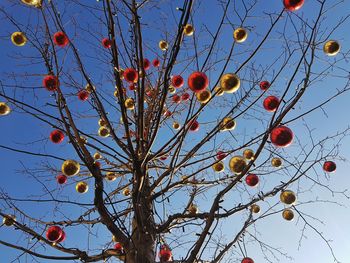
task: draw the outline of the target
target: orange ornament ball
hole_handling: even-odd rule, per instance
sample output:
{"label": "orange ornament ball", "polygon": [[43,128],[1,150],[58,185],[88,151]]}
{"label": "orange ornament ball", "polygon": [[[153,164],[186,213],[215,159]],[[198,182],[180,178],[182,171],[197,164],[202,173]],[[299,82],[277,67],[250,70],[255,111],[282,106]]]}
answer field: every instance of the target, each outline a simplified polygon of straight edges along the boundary
{"label": "orange ornament ball", "polygon": [[80,170],[80,164],[77,162],[73,160],[65,160],[62,165],[61,169],[63,174],[67,176],[72,176],[78,174]]}
{"label": "orange ornament ball", "polygon": [[4,225],[9,227],[13,225],[14,225],[15,220],[16,222],[16,217],[13,215],[5,215],[3,218],[3,223]]}
{"label": "orange ornament ball", "polygon": [[19,46],[23,46],[27,43],[27,39],[24,33],[22,32],[14,32],[11,36],[11,40],[14,45]]}
{"label": "orange ornament ball", "polygon": [[0,102],[0,116],[4,116],[9,114],[11,111],[10,107],[5,103],[4,102]]}
{"label": "orange ornament ball", "polygon": [[89,188],[87,183],[85,182],[78,182],[76,185],[76,191],[79,193],[83,194],[87,192]]}
{"label": "orange ornament ball", "polygon": [[189,76],[188,81],[188,85],[191,90],[196,93],[203,91],[208,87],[209,83],[209,82],[208,78],[205,73],[201,72],[194,72]]}

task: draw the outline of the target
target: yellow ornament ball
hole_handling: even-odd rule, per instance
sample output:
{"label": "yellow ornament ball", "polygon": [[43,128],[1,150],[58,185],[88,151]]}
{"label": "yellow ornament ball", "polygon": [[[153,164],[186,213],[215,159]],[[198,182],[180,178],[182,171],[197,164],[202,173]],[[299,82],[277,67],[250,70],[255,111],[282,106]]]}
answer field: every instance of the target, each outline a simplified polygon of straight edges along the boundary
{"label": "yellow ornament ball", "polygon": [[256,204],[253,204],[253,206],[252,204],[250,208],[253,214],[254,212],[256,214],[260,212],[260,206]]}
{"label": "yellow ornament ball", "polygon": [[231,73],[227,73],[222,76],[220,80],[220,86],[223,91],[227,93],[233,93],[237,91],[240,87],[240,81],[239,77],[235,74]]}
{"label": "yellow ornament ball", "polygon": [[236,174],[239,174],[246,168],[247,164],[245,158],[241,156],[235,156],[231,158],[229,162],[229,166],[231,171]]}
{"label": "yellow ornament ball", "polygon": [[62,165],[61,169],[63,174],[67,176],[71,176],[76,175],[79,173],[80,169],[80,164],[74,160],[65,160]]}
{"label": "yellow ornament ball", "polygon": [[79,193],[83,194],[87,192],[89,188],[87,183],[85,182],[78,182],[76,185],[76,191]]}
{"label": "yellow ornament ball", "polygon": [[98,122],[99,126],[106,126],[107,125],[107,121],[101,118],[101,120],[100,118]]}
{"label": "yellow ornament ball", "polygon": [[199,211],[198,207],[196,206],[198,205],[192,204],[188,207],[188,210],[189,214],[193,215],[198,213]]}
{"label": "yellow ornament ball", "polygon": [[224,131],[231,130],[235,129],[236,125],[235,119],[234,121],[231,117],[225,117],[222,121],[221,126],[221,130]]}
{"label": "yellow ornament ball", "polygon": [[11,111],[10,107],[5,103],[4,102],[0,102],[0,116],[4,116],[9,114]]}
{"label": "yellow ornament ball", "polygon": [[248,37],[248,33],[247,33],[246,29],[242,28],[238,28],[236,29],[235,29],[233,34],[234,38],[234,39],[237,43],[241,43],[245,41],[246,41],[247,37]]}
{"label": "yellow ornament ball", "polygon": [[111,182],[116,180],[117,178],[117,174],[113,172],[107,172],[106,175],[106,180]]}
{"label": "yellow ornament ball", "polygon": [[170,94],[172,94],[176,93],[176,88],[172,86],[169,86],[168,90]]}
{"label": "yellow ornament ball", "polygon": [[333,40],[328,40],[324,45],[323,49],[326,55],[330,56],[334,56],[338,54],[340,50],[340,45],[337,41]]}
{"label": "yellow ornament ball", "polygon": [[42,6],[42,1],[44,0],[21,0],[21,2],[29,6],[31,6],[39,8]]}
{"label": "yellow ornament ball", "polygon": [[168,48],[168,44],[165,40],[161,40],[159,43],[159,47],[162,51],[166,51]]}
{"label": "yellow ornament ball", "polygon": [[290,209],[284,209],[282,213],[282,217],[286,220],[288,221],[292,221],[294,217],[294,212]]}
{"label": "yellow ornament ball", "polygon": [[290,205],[295,204],[296,200],[297,200],[296,196],[294,192],[290,190],[285,190],[281,192],[280,197],[281,202],[285,204]]}
{"label": "yellow ornament ball", "polygon": [[14,32],[11,36],[11,40],[14,45],[19,46],[24,46],[26,44],[27,40],[27,39],[24,33],[22,32]]}
{"label": "yellow ornament ball", "polygon": [[218,86],[214,88],[215,93],[216,91],[216,96],[222,96],[224,94],[224,90],[220,87]]}
{"label": "yellow ornament ball", "polygon": [[16,217],[13,215],[5,215],[3,218],[3,223],[4,225],[9,227],[10,226],[14,225],[15,220],[16,222]]}
{"label": "yellow ornament ball", "polygon": [[97,160],[102,158],[102,155],[98,152],[96,152],[93,156],[94,159]]}
{"label": "yellow ornament ball", "polygon": [[220,162],[218,162],[212,165],[213,170],[217,173],[224,171],[224,164],[221,160]]}
{"label": "yellow ornament ball", "polygon": [[191,24],[187,24],[184,28],[184,34],[187,36],[192,36],[194,32],[194,28]]}
{"label": "yellow ornament ball", "polygon": [[172,127],[176,130],[180,129],[181,125],[177,122],[173,122]]}
{"label": "yellow ornament ball", "polygon": [[129,188],[127,187],[128,188],[124,188],[122,192],[123,195],[125,196],[129,196],[131,192]]}
{"label": "yellow ornament ball", "polygon": [[243,157],[248,160],[254,160],[254,154],[253,150],[249,149],[247,149],[243,151]]}
{"label": "yellow ornament ball", "polygon": [[105,126],[103,126],[99,128],[98,133],[99,136],[102,137],[106,138],[106,137],[110,136],[110,130]]}
{"label": "yellow ornament ball", "polygon": [[276,168],[278,168],[282,166],[282,160],[280,158],[276,157],[275,157],[271,159],[271,165]]}
{"label": "yellow ornament ball", "polygon": [[211,94],[209,90],[206,90],[202,91],[198,93],[196,93],[197,100],[201,103],[203,104],[207,103],[210,99],[211,98]]}
{"label": "yellow ornament ball", "polygon": [[134,99],[132,98],[127,98],[124,103],[125,107],[129,110],[133,110],[135,107]]}

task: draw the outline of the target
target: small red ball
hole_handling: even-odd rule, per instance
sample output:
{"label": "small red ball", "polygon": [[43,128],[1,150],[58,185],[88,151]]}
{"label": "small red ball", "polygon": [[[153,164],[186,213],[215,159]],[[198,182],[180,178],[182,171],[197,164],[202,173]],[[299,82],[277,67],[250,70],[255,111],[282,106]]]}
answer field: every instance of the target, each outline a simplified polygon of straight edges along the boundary
{"label": "small red ball", "polygon": [[69,42],[68,38],[65,33],[64,33],[60,31],[61,32],[56,32],[53,37],[54,44],[60,47],[65,47]]}
{"label": "small red ball", "polygon": [[254,263],[253,259],[252,259],[248,257],[244,257],[246,258],[242,259],[241,263]]}
{"label": "small red ball", "polygon": [[84,89],[85,90],[80,90],[77,95],[79,100],[84,101],[88,100],[89,98],[89,93],[88,91]]}
{"label": "small red ball", "polygon": [[129,90],[132,91],[136,90],[135,89],[135,85],[134,84],[130,84],[129,86]]}
{"label": "small red ball", "polygon": [[143,60],[143,66],[145,70],[151,69],[150,68],[150,61],[146,58],[144,59]]}
{"label": "small red ball", "polygon": [[165,262],[170,260],[172,258],[172,254],[171,250],[167,247],[166,246],[162,246],[159,253],[159,259],[160,257],[161,261],[165,261]]}
{"label": "small red ball", "polygon": [[53,143],[58,144],[63,142],[64,138],[64,133],[62,131],[58,130],[55,130],[50,133],[50,139]]}
{"label": "small red ball", "polygon": [[177,104],[181,102],[181,97],[179,95],[175,95],[172,97],[172,101]]}
{"label": "small red ball", "polygon": [[67,181],[67,177],[65,175],[61,174],[57,176],[56,179],[59,185],[60,184],[65,184]]}
{"label": "small red ball", "polygon": [[176,88],[181,88],[184,84],[184,80],[180,75],[176,75],[174,76],[173,76],[171,81],[173,86]]}
{"label": "small red ball", "polygon": [[57,77],[52,75],[50,75],[46,76],[43,80],[43,87],[47,89],[49,91],[56,91],[58,87],[59,82]]}
{"label": "small red ball", "polygon": [[271,112],[275,112],[277,109],[280,102],[278,98],[274,96],[268,96],[268,97],[264,99],[263,104],[264,108],[268,111]]}
{"label": "small red ball", "polygon": [[304,0],[283,0],[284,6],[288,11],[295,11],[301,8],[304,4]]}
{"label": "small red ball", "polygon": [[257,175],[255,174],[248,174],[246,178],[245,179],[246,182],[248,186],[254,187],[258,185],[259,181],[259,179]]}
{"label": "small red ball", "polygon": [[216,157],[218,160],[222,160],[226,157],[226,153],[222,152],[223,151],[218,151],[216,155]]}
{"label": "small red ball", "polygon": [[112,44],[112,41],[108,38],[104,38],[103,37],[102,42],[103,47],[107,49],[108,47],[108,49],[111,48]]}
{"label": "small red ball", "polygon": [[272,130],[270,135],[270,139],[273,145],[274,145],[277,147],[285,147],[289,146],[292,142],[294,137],[292,130],[285,126],[278,126]]}
{"label": "small red ball", "polygon": [[325,172],[331,173],[336,171],[336,163],[332,161],[327,161],[323,164],[323,168]]}
{"label": "small red ball", "polygon": [[200,125],[199,125],[198,121],[194,120],[192,121],[191,121],[189,125],[190,125],[190,126],[189,130],[195,132],[199,130]]}
{"label": "small red ball", "polygon": [[116,253],[121,253],[119,254],[123,253],[123,248],[121,244],[121,242],[120,244],[119,242],[115,244],[114,247],[114,249],[118,252]]}
{"label": "small red ball", "polygon": [[259,85],[261,90],[265,91],[272,85],[267,81],[261,81]]}
{"label": "small red ball", "polygon": [[159,59],[154,59],[152,63],[154,67],[159,67],[160,66],[160,62]]}
{"label": "small red ball", "polygon": [[46,235],[47,239],[51,242],[57,242],[61,238],[63,230],[62,232],[62,229],[58,226],[53,226],[49,227],[46,233]]}
{"label": "small red ball", "polygon": [[164,155],[160,157],[160,160],[165,161],[168,157],[168,155]]}
{"label": "small red ball", "polygon": [[62,229],[62,234],[60,238],[55,242],[59,243],[64,242],[66,238],[66,235],[64,231]]}
{"label": "small red ball", "polygon": [[196,93],[204,90],[208,87],[209,83],[208,77],[207,77],[205,73],[201,72],[195,72],[191,74],[188,79],[188,85],[192,91]]}
{"label": "small red ball", "polygon": [[129,68],[125,69],[125,70],[123,74],[125,80],[130,83],[134,83],[138,81],[138,74],[136,70],[132,68]]}

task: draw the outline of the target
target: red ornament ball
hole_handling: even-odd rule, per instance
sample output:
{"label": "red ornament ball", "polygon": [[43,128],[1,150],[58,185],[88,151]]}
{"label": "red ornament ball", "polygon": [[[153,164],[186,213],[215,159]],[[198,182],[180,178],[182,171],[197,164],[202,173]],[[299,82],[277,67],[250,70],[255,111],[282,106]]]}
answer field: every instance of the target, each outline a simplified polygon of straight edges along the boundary
{"label": "red ornament ball", "polygon": [[160,257],[161,261],[163,261],[167,262],[168,261],[172,258],[172,254],[171,250],[167,247],[166,246],[162,246],[159,253],[159,259]]}
{"label": "red ornament ball", "polygon": [[164,155],[160,157],[160,160],[165,161],[168,157],[168,155]]}
{"label": "red ornament ball", "polygon": [[135,89],[135,85],[134,84],[130,84],[129,86],[129,90],[132,91],[136,90]]}
{"label": "red ornament ball", "polygon": [[265,91],[272,85],[267,81],[261,81],[259,85],[261,90]]}
{"label": "red ornament ball", "polygon": [[278,126],[272,130],[270,135],[270,139],[273,145],[274,145],[277,147],[285,147],[289,146],[292,142],[294,137],[292,130],[285,126]]}
{"label": "red ornament ball", "polygon": [[191,121],[189,125],[190,125],[189,130],[195,132],[197,132],[198,131],[200,126],[198,122],[199,121],[194,120],[192,121]]}
{"label": "red ornament ball", "polygon": [[301,8],[304,4],[304,0],[283,0],[284,7],[289,11],[295,11]]}
{"label": "red ornament ball", "polygon": [[259,179],[257,175],[255,174],[248,174],[246,178],[245,179],[246,182],[248,186],[254,187],[258,185],[259,181]]}
{"label": "red ornament ball", "polygon": [[172,101],[177,104],[179,104],[181,101],[181,97],[179,95],[175,95],[172,97]]}
{"label": "red ornament ball", "polygon": [[136,70],[132,68],[129,68],[125,69],[125,70],[123,74],[125,80],[130,83],[134,83],[138,81],[138,74]]}
{"label": "red ornament ball", "polygon": [[216,155],[216,157],[218,160],[222,160],[226,157],[226,153],[222,152],[223,151],[218,151]]}
{"label": "red ornament ball", "polygon": [[152,63],[154,67],[159,67],[160,66],[160,62],[159,59],[154,59]]}
{"label": "red ornament ball", "polygon": [[108,38],[104,38],[103,37],[102,42],[103,47],[107,49],[108,47],[108,49],[111,48],[112,44],[112,41]]}
{"label": "red ornament ball", "polygon": [[326,161],[323,165],[323,169],[324,171],[329,173],[337,171],[336,170],[336,163],[332,161]]}
{"label": "red ornament ball", "polygon": [[60,31],[61,32],[56,32],[53,37],[54,44],[60,47],[65,47],[69,42],[68,38],[65,33],[64,33]]}
{"label": "red ornament ball", "polygon": [[62,234],[60,238],[55,242],[60,243],[64,241],[65,241],[66,237],[66,235],[64,231],[62,229]]}
{"label": "red ornament ball", "polygon": [[241,263],[254,263],[254,260],[248,257],[244,257],[246,258],[242,259]]}
{"label": "red ornament ball", "polygon": [[89,92],[87,90],[83,89],[84,90],[80,90],[77,95],[79,100],[84,101],[88,100],[89,96]]}
{"label": "red ornament ball", "polygon": [[50,139],[53,143],[58,144],[63,142],[64,138],[64,133],[62,131],[58,130],[55,130],[50,133]]}
{"label": "red ornament ball", "polygon": [[171,81],[172,85],[176,88],[181,88],[184,84],[184,80],[180,75],[176,75],[174,76],[173,76]]}
{"label": "red ornament ball", "polygon": [[119,242],[115,244],[114,247],[114,248],[117,252],[118,253],[123,253],[123,248],[121,244],[121,242],[120,244]]}
{"label": "red ornament ball", "polygon": [[150,61],[146,58],[144,59],[143,60],[143,66],[145,70],[148,70],[150,67]]}
{"label": "red ornament ball", "polygon": [[63,232],[61,228],[58,226],[52,226],[50,227],[49,227],[46,233],[46,235],[47,239],[51,242],[57,242],[61,237]]}
{"label": "red ornament ball", "polygon": [[65,175],[61,174],[57,176],[56,179],[59,185],[60,184],[65,184],[67,181],[67,177]]}
{"label": "red ornament ball", "polygon": [[182,101],[186,101],[189,100],[190,96],[189,93],[185,92],[187,93],[183,93],[181,97]]}
{"label": "red ornament ball", "polygon": [[207,77],[205,73],[201,72],[195,72],[191,74],[188,79],[188,85],[192,91],[196,93],[200,92],[204,90],[208,87],[209,83],[208,77]]}
{"label": "red ornament ball", "polygon": [[268,111],[270,112],[274,112],[276,111],[280,101],[279,100],[277,97],[273,96],[268,96],[268,97],[264,99],[263,103],[263,107]]}
{"label": "red ornament ball", "polygon": [[56,91],[58,87],[59,82],[57,77],[52,75],[50,75],[46,76],[43,80],[43,87],[47,89],[49,91]]}

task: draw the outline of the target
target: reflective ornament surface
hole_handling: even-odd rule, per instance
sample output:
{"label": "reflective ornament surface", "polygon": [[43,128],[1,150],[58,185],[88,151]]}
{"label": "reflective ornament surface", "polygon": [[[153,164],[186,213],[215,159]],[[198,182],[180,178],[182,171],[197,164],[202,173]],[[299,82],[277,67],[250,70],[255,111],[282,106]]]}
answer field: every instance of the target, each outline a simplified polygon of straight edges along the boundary
{"label": "reflective ornament surface", "polygon": [[286,220],[289,221],[293,220],[294,216],[294,212],[290,209],[284,209],[282,213],[282,217]]}
{"label": "reflective ornament surface", "polygon": [[62,229],[58,226],[50,226],[46,232],[46,238],[51,242],[56,242],[61,238],[63,230],[62,232]]}
{"label": "reflective ornament surface", "polygon": [[252,160],[254,159],[254,155],[255,155],[253,151],[254,150],[249,149],[245,149],[243,152],[243,157],[248,160]]}
{"label": "reflective ornament surface", "polygon": [[97,160],[102,158],[102,155],[98,152],[96,152],[93,156],[94,159]]}
{"label": "reflective ornament surface", "polygon": [[168,89],[169,93],[172,94],[176,93],[176,91],[175,87],[171,86],[169,86]]}
{"label": "reflective ornament surface", "polygon": [[63,174],[67,176],[71,176],[76,175],[79,173],[80,169],[80,164],[77,162],[73,160],[67,160],[63,162],[61,169]]}
{"label": "reflective ornament surface", "polygon": [[172,126],[175,130],[177,130],[181,127],[179,123],[178,122],[174,122]]}
{"label": "reflective ornament surface", "polygon": [[11,39],[12,43],[17,46],[24,46],[26,44],[27,40],[27,39],[24,33],[22,32],[14,32],[13,34],[12,32]]}
{"label": "reflective ornament surface", "polygon": [[9,114],[11,111],[10,107],[4,102],[0,102],[0,116],[4,116]]}
{"label": "reflective ornament surface", "polygon": [[218,86],[216,87],[215,87],[214,91],[216,94],[216,96],[222,96],[224,94],[224,90],[220,87]]}
{"label": "reflective ornament surface", "polygon": [[127,98],[124,103],[125,107],[129,110],[133,110],[135,107],[134,99],[132,98]]}
{"label": "reflective ornament surface", "polygon": [[220,80],[220,86],[223,91],[227,93],[233,93],[237,91],[240,87],[240,81],[239,77],[235,74],[231,73],[227,73],[223,75]]}
{"label": "reflective ornament surface", "polygon": [[230,117],[225,117],[222,121],[221,126],[221,130],[224,131],[232,130],[236,127],[236,123],[235,120],[234,120]]}
{"label": "reflective ornament surface", "polygon": [[239,174],[246,168],[247,164],[245,160],[242,156],[235,156],[231,158],[229,162],[229,166],[231,171],[236,174]]}
{"label": "reflective ornament surface", "polygon": [[80,90],[77,95],[79,100],[84,101],[88,100],[89,98],[89,92],[87,90],[83,89],[84,90]]}
{"label": "reflective ornament surface", "polygon": [[248,174],[245,179],[247,185],[251,187],[254,187],[258,185],[259,181],[259,179],[257,175],[255,174]]}
{"label": "reflective ornament surface", "polygon": [[159,59],[155,59],[152,61],[152,65],[155,67],[159,67],[160,66],[160,62]]}
{"label": "reflective ornament surface", "polygon": [[296,200],[297,200],[296,196],[294,192],[290,190],[285,190],[281,192],[280,197],[280,201],[285,204],[290,205],[295,204]]}
{"label": "reflective ornament surface", "polygon": [[175,94],[172,98],[172,101],[177,104],[179,104],[181,101],[181,97],[180,96],[176,94],[176,96]]}
{"label": "reflective ornament surface", "polygon": [[238,43],[242,43],[247,40],[248,35],[247,31],[243,28],[238,28],[236,29],[235,29],[233,34],[234,38],[234,40]]}
{"label": "reflective ornament surface", "polygon": [[168,246],[164,245],[162,245],[160,249],[159,256],[159,257],[162,263],[163,262],[167,262],[171,260],[172,258],[172,253]]}
{"label": "reflective ornament surface", "polygon": [[278,98],[274,96],[269,96],[265,98],[263,102],[263,106],[265,109],[266,110],[270,112],[275,112],[277,109],[280,102]]}
{"label": "reflective ornament surface", "polygon": [[188,210],[189,214],[193,215],[198,213],[199,211],[198,207],[196,206],[198,205],[192,204],[188,207]]}
{"label": "reflective ornament surface", "polygon": [[184,34],[187,36],[192,36],[194,32],[194,28],[191,24],[187,24],[184,28]]}
{"label": "reflective ornament surface", "polygon": [[185,92],[187,93],[183,93],[181,96],[182,101],[186,101],[189,100],[190,96],[189,93]]}
{"label": "reflective ornament surface", "polygon": [[85,182],[78,182],[76,185],[76,191],[79,193],[83,194],[87,192],[89,188],[87,183]]}
{"label": "reflective ornament surface", "polygon": [[255,204],[253,204],[253,206],[252,204],[250,208],[253,214],[254,212],[256,214],[260,212],[260,210],[261,210],[259,205]]}
{"label": "reflective ornament surface", "polygon": [[261,81],[259,84],[261,90],[266,91],[271,86],[270,82],[266,81]]}
{"label": "reflective ornament surface", "polygon": [[105,138],[109,136],[110,136],[110,130],[105,126],[101,126],[103,127],[100,127],[98,131],[98,135]]}
{"label": "reflective ornament surface", "polygon": [[165,40],[161,40],[159,43],[159,47],[162,51],[166,51],[168,48],[168,44]]}
{"label": "reflective ornament surface", "polygon": [[333,56],[337,55],[340,51],[341,46],[340,45],[337,41],[333,40],[328,40],[324,45],[323,50],[325,54],[329,56]]}
{"label": "reflective ornament surface", "polygon": [[209,83],[209,80],[205,73],[201,72],[194,72],[189,76],[188,81],[188,85],[191,90],[196,93],[204,90],[208,87]]}
{"label": "reflective ornament surface", "polygon": [[278,168],[282,166],[282,160],[280,158],[276,157],[275,157],[271,159],[271,165],[274,167]]}
{"label": "reflective ornament surface", "polygon": [[326,172],[331,173],[336,171],[336,163],[332,161],[326,161],[323,165],[323,170]]}
{"label": "reflective ornament surface", "polygon": [[51,142],[55,143],[56,144],[62,143],[64,139],[64,133],[62,131],[58,130],[55,130],[50,133],[50,138]]}
{"label": "reflective ornament surface", "polygon": [[58,87],[59,83],[58,78],[55,76],[51,75],[47,75],[43,80],[43,87],[47,89],[49,91],[56,91]]}
{"label": "reflective ornament surface", "polygon": [[61,174],[62,175],[58,175],[56,178],[58,184],[65,184],[67,181],[67,177],[65,175]]}
{"label": "reflective ornament surface", "polygon": [[60,31],[61,32],[56,32],[53,37],[53,40],[54,44],[60,47],[64,47],[68,45],[69,41],[69,40],[65,33]]}
{"label": "reflective ornament surface", "polygon": [[222,160],[225,159],[226,155],[227,154],[221,151],[219,151],[216,153],[216,157],[218,160]]}
{"label": "reflective ornament surface", "polygon": [[2,221],[4,225],[9,227],[13,225],[14,225],[15,220],[16,222],[16,217],[13,215],[6,215],[3,217],[3,221]]}
{"label": "reflective ornament surface", "polygon": [[123,247],[122,247],[121,243],[117,242],[114,246],[114,248],[117,252],[117,253],[121,254],[124,253]]}
{"label": "reflective ornament surface", "polygon": [[224,164],[221,160],[220,162],[218,162],[212,165],[213,170],[218,173],[224,171]]}
{"label": "reflective ornament surface", "polygon": [[283,0],[284,6],[288,11],[294,11],[298,10],[303,6],[304,2],[304,0]]}
{"label": "reflective ornament surface", "polygon": [[129,188],[124,188],[122,192],[123,195],[125,196],[129,196],[131,192]]}
{"label": "reflective ornament surface", "polygon": [[242,259],[241,263],[254,263],[253,259],[252,259],[248,257],[244,257],[246,258]]}
{"label": "reflective ornament surface", "polygon": [[176,88],[181,88],[184,84],[184,78],[183,80],[182,76],[178,75],[176,75],[172,77],[171,82],[172,86]]}
{"label": "reflective ornament surface", "polygon": [[146,58],[144,58],[143,61],[143,66],[145,70],[151,69],[150,68],[150,61]]}
{"label": "reflective ornament surface", "polygon": [[291,129],[285,126],[278,126],[271,131],[270,138],[272,144],[277,147],[286,147],[290,145],[293,141],[294,135]]}
{"label": "reflective ornament surface", "polygon": [[197,100],[201,103],[204,104],[208,102],[211,98],[211,94],[209,90],[203,90],[203,91],[196,93]]}
{"label": "reflective ornament surface", "polygon": [[103,38],[101,42],[102,42],[102,46],[107,49],[111,48],[112,44],[112,41],[108,38]]}
{"label": "reflective ornament surface", "polygon": [[132,83],[136,83],[138,80],[138,73],[135,69],[131,68],[128,68],[124,70],[123,75],[124,78],[127,82]]}
{"label": "reflective ornament surface", "polygon": [[198,131],[200,126],[198,122],[199,121],[193,120],[189,123],[189,130],[194,132]]}
{"label": "reflective ornament surface", "polygon": [[21,0],[21,2],[29,6],[34,6],[32,7],[40,8],[42,5],[42,1],[44,0]]}

